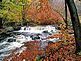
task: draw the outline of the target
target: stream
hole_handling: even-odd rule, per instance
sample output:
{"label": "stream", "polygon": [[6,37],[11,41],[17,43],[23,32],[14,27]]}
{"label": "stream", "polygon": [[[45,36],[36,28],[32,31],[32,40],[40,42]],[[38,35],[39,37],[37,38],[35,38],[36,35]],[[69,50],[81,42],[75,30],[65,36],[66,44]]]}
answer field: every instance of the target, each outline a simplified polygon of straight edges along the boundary
{"label": "stream", "polygon": [[25,27],[27,26],[21,27],[21,29],[17,31],[13,31],[14,34],[10,37],[8,37],[0,41],[0,61],[2,61],[2,59],[6,56],[10,55],[14,49],[15,50],[17,48],[19,48],[24,45],[24,42],[35,41],[41,41],[41,48],[45,48],[45,46],[47,46],[49,41],[55,42],[59,40],[59,38],[47,39],[46,38],[51,35],[54,34],[59,33],[57,29],[54,27],[56,26],[50,25],[46,26],[38,26],[30,27],[32,26]]}

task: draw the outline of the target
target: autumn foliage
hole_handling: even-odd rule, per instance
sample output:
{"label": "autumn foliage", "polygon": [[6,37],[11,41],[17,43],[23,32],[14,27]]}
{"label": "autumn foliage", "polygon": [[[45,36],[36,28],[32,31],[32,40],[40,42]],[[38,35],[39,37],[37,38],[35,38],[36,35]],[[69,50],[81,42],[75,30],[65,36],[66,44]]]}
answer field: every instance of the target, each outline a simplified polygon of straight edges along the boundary
{"label": "autumn foliage", "polygon": [[20,54],[16,52],[13,52],[12,55],[9,56],[4,58],[3,61],[10,61],[8,60],[13,61],[20,61],[24,60],[29,61],[36,61],[38,59],[41,61],[80,61],[81,60],[81,56],[75,54],[76,48],[75,39],[73,35],[69,34],[70,33],[66,31],[71,31],[67,29],[65,31],[63,26],[63,29],[61,30],[62,34],[55,34],[48,37],[49,38],[61,37],[60,38],[60,40],[54,43],[55,42],[50,42],[49,41],[48,46],[44,47],[46,48],[42,50],[41,48],[40,50],[40,41],[33,41],[27,42],[20,48],[25,47],[27,48],[20,53]]}
{"label": "autumn foliage", "polygon": [[[20,48],[24,48],[25,46],[26,50],[25,48],[20,54],[17,50],[19,49],[17,49],[13,52],[8,57],[4,57],[3,61],[25,61],[23,60],[28,61],[35,61],[39,59],[41,61],[81,61],[81,56],[75,54],[76,47],[74,35],[69,33],[71,32],[69,31],[74,31],[71,29],[64,29],[67,27],[63,24],[60,24],[60,32],[62,32],[58,34],[54,34],[47,37],[47,39],[59,38],[61,39],[56,42],[48,42],[48,45],[43,49],[39,49],[41,48],[40,46],[40,42],[42,41],[38,41],[34,40],[36,41],[31,41],[24,43],[24,45]],[[59,20],[63,20],[63,19],[60,15],[60,14],[54,11],[50,5],[48,1],[49,0],[33,0],[29,8],[30,9],[25,9],[25,13],[26,13],[25,17],[31,20],[32,22],[40,24],[52,24],[57,23],[58,25],[59,21]]]}
{"label": "autumn foliage", "polygon": [[47,39],[56,38],[62,38],[62,34],[54,34],[52,35],[47,37]]}
{"label": "autumn foliage", "polygon": [[25,59],[27,61],[36,61],[38,57],[41,57],[40,59],[42,60],[40,61],[60,61],[58,60],[63,61],[80,61],[81,60],[81,56],[79,56],[75,55],[75,51],[76,47],[75,49],[76,44],[75,46],[75,40],[73,36],[69,35],[68,36],[67,38],[69,39],[65,41],[62,41],[62,40],[55,43],[48,43],[48,47],[47,45],[46,48],[43,50],[39,50],[40,46],[40,42],[38,41],[33,41],[27,42],[24,44],[25,45],[21,47],[25,47],[27,48],[20,53],[20,54],[16,52],[17,53],[13,52],[13,54],[7,57],[5,57],[3,61],[10,61],[8,60],[13,61],[23,61]]}
{"label": "autumn foliage", "polygon": [[24,16],[29,19],[35,23],[44,25],[53,24],[63,20],[63,19],[60,14],[53,10],[53,9],[50,4],[48,0],[33,0],[33,1],[30,6],[29,9],[25,9],[26,13],[25,11],[26,15]]}

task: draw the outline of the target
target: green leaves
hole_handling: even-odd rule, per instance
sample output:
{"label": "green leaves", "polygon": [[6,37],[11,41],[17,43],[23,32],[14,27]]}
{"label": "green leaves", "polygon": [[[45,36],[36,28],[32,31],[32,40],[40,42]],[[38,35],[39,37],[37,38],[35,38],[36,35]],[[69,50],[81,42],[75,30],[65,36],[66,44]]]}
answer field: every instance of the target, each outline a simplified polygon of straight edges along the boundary
{"label": "green leaves", "polygon": [[[3,0],[0,6],[1,6],[1,9],[0,9],[0,18],[5,18],[8,19],[8,21],[14,21],[14,22],[18,20],[21,20],[21,19],[19,19],[19,17],[21,17],[22,15],[21,15],[22,13],[21,12],[22,12],[22,6],[16,4],[16,0]],[[18,17],[18,16],[20,16]],[[17,17],[18,17],[18,18]]]}
{"label": "green leaves", "polygon": [[[32,0],[2,0],[2,2],[0,2],[0,18],[3,18],[4,19],[3,22],[18,22],[22,22],[23,18],[22,20],[23,14],[22,15],[23,12],[26,13],[25,9],[29,9],[29,5]],[[25,7],[24,9],[22,8]],[[27,18],[26,19],[27,21]],[[6,20],[7,21],[5,21],[5,20]]]}
{"label": "green leaves", "polygon": [[37,61],[41,61],[43,60],[39,58],[37,59],[35,60]]}

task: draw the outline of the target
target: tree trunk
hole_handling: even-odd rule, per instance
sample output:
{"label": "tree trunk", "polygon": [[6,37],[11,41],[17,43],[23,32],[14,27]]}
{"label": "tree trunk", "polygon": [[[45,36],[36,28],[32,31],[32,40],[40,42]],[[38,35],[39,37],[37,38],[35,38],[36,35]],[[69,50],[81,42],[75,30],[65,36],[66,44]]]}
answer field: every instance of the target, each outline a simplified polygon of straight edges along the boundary
{"label": "tree trunk", "polygon": [[78,16],[76,7],[74,1],[75,0],[66,0],[66,2],[68,6],[71,17],[71,19],[72,23],[74,32],[76,43],[76,51],[77,51],[81,50],[81,33],[80,24]]}
{"label": "tree trunk", "polygon": [[[22,8],[22,26],[24,26],[25,20],[25,14],[24,9],[25,11],[25,5],[23,5]],[[25,0],[22,0],[22,3],[25,4]]]}
{"label": "tree trunk", "polygon": [[0,0],[1,3],[3,1],[1,0]]}
{"label": "tree trunk", "polygon": [[2,22],[2,18],[0,18],[0,29],[1,29],[3,25]]}
{"label": "tree trunk", "polygon": [[66,0],[65,1],[65,17],[66,29],[68,28],[68,24],[67,17],[67,5]]}
{"label": "tree trunk", "polygon": [[[0,30],[2,27],[2,18],[0,18]],[[0,0],[0,4],[2,1],[3,0]]]}
{"label": "tree trunk", "polygon": [[25,7],[23,5],[22,16],[22,24],[24,27],[25,16],[24,9]]}

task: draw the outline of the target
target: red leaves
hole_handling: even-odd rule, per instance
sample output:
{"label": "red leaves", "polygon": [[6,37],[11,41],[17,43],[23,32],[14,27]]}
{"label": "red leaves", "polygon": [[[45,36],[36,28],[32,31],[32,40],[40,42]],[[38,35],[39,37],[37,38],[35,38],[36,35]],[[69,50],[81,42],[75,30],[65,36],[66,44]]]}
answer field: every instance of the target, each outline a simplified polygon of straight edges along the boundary
{"label": "red leaves", "polygon": [[[48,0],[40,0],[36,2],[36,0],[35,2],[34,0],[30,6],[32,8],[25,10],[27,15],[26,16],[26,17],[30,15],[31,16],[30,18],[32,21],[32,18],[35,23],[38,22],[40,23],[38,24],[44,24],[45,26],[45,23],[48,24],[52,24],[56,23],[61,20],[63,20],[63,19],[60,14],[53,10],[51,6],[50,5]],[[41,7],[39,9],[36,7]],[[40,2],[40,3],[39,4],[39,2]],[[50,19],[49,20],[49,18],[50,18]],[[46,23],[46,22],[47,22],[48,23]]]}
{"label": "red leaves", "polygon": [[37,41],[32,41],[25,43],[25,45],[23,46],[28,47],[26,49],[21,52],[21,54],[16,53],[18,54],[15,53],[15,52],[11,55],[3,60],[4,61],[6,61],[10,59],[11,58],[12,58],[11,61],[22,61],[24,59],[27,61],[36,61],[37,56],[41,56],[41,55],[45,54],[45,58],[41,58],[42,60],[43,61],[59,61],[57,60],[66,61],[73,61],[71,60],[76,61],[76,60],[80,61],[81,57],[80,59],[80,56],[77,56],[73,53],[75,53],[75,46],[74,42],[71,43],[67,41],[66,42],[62,41],[61,41],[54,43],[48,43],[48,46],[44,49],[46,50],[38,50],[39,48],[39,42]]}

